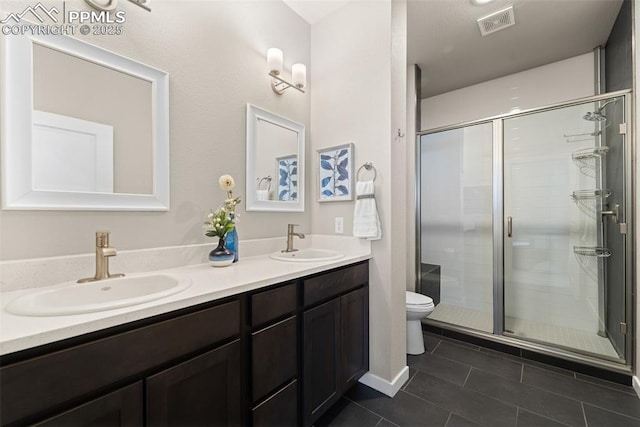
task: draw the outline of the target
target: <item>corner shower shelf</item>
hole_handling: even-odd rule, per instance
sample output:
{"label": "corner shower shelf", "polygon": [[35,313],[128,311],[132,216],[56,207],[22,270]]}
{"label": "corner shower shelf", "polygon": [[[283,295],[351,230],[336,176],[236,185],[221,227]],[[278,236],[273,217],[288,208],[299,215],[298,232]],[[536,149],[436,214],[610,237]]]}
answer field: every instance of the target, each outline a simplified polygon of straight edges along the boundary
{"label": "corner shower shelf", "polygon": [[574,253],[578,255],[589,256],[594,257],[605,258],[611,256],[611,252],[610,249],[604,247],[588,246],[574,246],[573,249]]}
{"label": "corner shower shelf", "polygon": [[579,160],[596,159],[602,156],[606,155],[610,148],[606,146],[596,148],[588,148],[575,151],[572,155],[572,158],[574,161]]}
{"label": "corner shower shelf", "polygon": [[589,190],[582,190],[574,191],[570,196],[580,210],[582,212],[589,217],[595,219],[597,216],[598,210],[602,208],[604,198],[605,200],[611,194],[611,190],[593,189]]}
{"label": "corner shower shelf", "polygon": [[598,198],[606,198],[610,196],[611,190],[593,189],[591,190],[582,190],[574,191],[570,197],[575,201],[584,200],[590,200]]}
{"label": "corner shower shelf", "polygon": [[592,140],[594,139],[592,138],[601,134],[601,131],[597,131],[590,133],[568,134],[563,134],[564,139],[565,138],[567,143],[579,142],[583,141]]}
{"label": "corner shower shelf", "polygon": [[589,148],[578,150],[572,153],[572,160],[578,168],[581,173],[587,176],[594,178],[596,177],[596,170],[599,165],[598,161],[609,152],[609,147],[603,146],[604,147],[593,148]]}

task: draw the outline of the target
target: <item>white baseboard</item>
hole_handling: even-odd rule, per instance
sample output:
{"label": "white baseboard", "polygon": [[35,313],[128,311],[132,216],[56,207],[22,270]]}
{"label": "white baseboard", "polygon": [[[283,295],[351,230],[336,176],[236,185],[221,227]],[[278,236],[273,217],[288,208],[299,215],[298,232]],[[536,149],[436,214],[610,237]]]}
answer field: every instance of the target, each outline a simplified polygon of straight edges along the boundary
{"label": "white baseboard", "polygon": [[360,378],[359,382],[372,388],[390,397],[394,397],[395,395],[409,378],[409,369],[406,365],[395,378],[390,382],[375,375],[368,371],[364,376]]}
{"label": "white baseboard", "polygon": [[640,397],[640,379],[639,377],[634,375],[632,378],[632,385],[637,395]]}

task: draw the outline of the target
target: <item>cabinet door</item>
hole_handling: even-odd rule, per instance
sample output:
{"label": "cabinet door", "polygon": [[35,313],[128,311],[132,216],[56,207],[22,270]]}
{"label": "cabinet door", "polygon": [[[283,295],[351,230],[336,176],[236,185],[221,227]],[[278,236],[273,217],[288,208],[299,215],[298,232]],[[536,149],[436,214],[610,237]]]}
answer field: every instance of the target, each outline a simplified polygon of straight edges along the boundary
{"label": "cabinet door", "polygon": [[239,426],[241,422],[241,371],[240,342],[238,340],[192,359],[147,378],[147,418],[149,426]]}
{"label": "cabinet door", "polygon": [[142,383],[138,382],[130,386],[120,389],[63,413],[59,415],[36,424],[34,426],[43,427],[71,426],[80,427],[108,427],[143,426],[143,390]]}
{"label": "cabinet door", "polygon": [[214,343],[229,339],[240,333],[240,302],[236,300],[223,304],[171,318],[158,322],[69,347],[40,356],[0,366],[0,412],[3,424],[19,423],[23,419],[39,413],[44,413],[73,401],[78,401],[88,394],[95,395],[96,391],[133,378],[140,378],[141,373],[159,369],[177,359],[196,352],[203,351]]}
{"label": "cabinet door", "polygon": [[304,388],[303,399],[303,425],[310,425],[327,409],[339,399],[341,390],[339,370],[340,362],[340,298],[336,298],[309,310],[305,311],[303,315]]}
{"label": "cabinet door", "polygon": [[368,371],[369,363],[369,349],[368,286],[349,293],[341,297],[341,343],[342,347],[341,356],[341,391],[343,393],[354,385],[362,375]]}

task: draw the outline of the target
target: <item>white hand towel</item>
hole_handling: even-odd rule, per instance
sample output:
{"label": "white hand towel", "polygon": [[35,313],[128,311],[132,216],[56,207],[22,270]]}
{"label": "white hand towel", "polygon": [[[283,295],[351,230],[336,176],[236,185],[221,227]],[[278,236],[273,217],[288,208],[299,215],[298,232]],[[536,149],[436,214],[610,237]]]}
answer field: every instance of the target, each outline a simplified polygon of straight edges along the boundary
{"label": "white hand towel", "polygon": [[[377,210],[376,202],[374,197],[356,198],[354,213],[353,230],[354,237],[366,238],[370,240],[377,240],[381,238],[381,226]],[[356,196],[374,196],[374,180],[369,181],[361,181],[356,183]]]}

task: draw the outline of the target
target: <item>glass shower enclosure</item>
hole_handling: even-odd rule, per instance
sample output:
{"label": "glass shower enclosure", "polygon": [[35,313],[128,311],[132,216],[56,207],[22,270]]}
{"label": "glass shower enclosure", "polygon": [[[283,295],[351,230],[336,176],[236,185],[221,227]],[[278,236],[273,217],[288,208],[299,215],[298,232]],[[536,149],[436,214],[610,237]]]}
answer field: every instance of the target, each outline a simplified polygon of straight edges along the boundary
{"label": "glass shower enclosure", "polygon": [[545,352],[580,360],[622,365],[630,360],[631,344],[631,209],[631,184],[630,91],[622,91],[480,121],[418,133],[419,291],[432,297],[438,305],[426,322],[438,325],[502,339]]}

